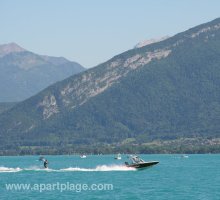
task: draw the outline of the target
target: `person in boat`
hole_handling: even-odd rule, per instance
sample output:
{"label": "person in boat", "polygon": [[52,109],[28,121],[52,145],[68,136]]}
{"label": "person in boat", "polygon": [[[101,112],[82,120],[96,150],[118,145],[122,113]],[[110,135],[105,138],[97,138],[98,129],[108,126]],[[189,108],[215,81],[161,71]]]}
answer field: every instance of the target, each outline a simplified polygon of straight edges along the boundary
{"label": "person in boat", "polygon": [[46,160],[48,159],[44,160],[44,168],[48,168],[48,160]]}
{"label": "person in boat", "polygon": [[132,162],[135,163],[140,163],[144,162],[140,157],[136,156],[135,156],[131,158]]}

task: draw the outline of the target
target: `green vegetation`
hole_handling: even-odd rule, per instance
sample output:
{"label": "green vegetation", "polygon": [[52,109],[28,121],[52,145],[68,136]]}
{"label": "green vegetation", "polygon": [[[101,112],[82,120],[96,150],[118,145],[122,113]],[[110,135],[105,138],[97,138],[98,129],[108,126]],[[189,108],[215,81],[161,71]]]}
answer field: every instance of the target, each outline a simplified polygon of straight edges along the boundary
{"label": "green vegetation", "polygon": [[3,155],[55,155],[59,154],[60,155],[83,154],[115,154],[119,153],[128,154],[193,154],[216,153],[220,153],[220,138],[213,139],[203,138],[182,138],[177,140],[170,140],[168,141],[158,140],[147,143],[137,144],[139,143],[121,144],[106,144],[100,143],[89,145],[83,145],[51,146],[21,146],[11,149],[1,149],[0,156]]}
{"label": "green vegetation", "polygon": [[[77,75],[51,86],[37,95],[19,104],[12,109],[0,115],[0,144],[2,155],[13,151],[19,154],[37,154],[43,152],[54,154],[81,152],[90,153],[115,153],[119,152],[134,153],[209,153],[219,153],[219,143],[213,144],[202,140],[209,141],[220,137],[220,37],[220,29],[214,28],[206,32],[201,30],[208,27],[218,27],[220,23],[220,18],[210,23],[194,28],[161,42],[138,49],[133,49],[115,57],[111,61],[121,58],[129,58],[137,53],[142,54],[160,48],[168,48],[172,51],[168,57],[158,60],[154,60],[148,64],[129,73],[103,92],[91,98],[85,103],[72,109],[62,105],[63,97],[60,93],[67,83],[75,83],[82,75]],[[42,111],[39,107],[39,101],[48,94],[52,94],[56,97],[60,112],[47,120],[42,118]],[[90,70],[97,79],[102,78],[103,71],[110,61]],[[181,138],[191,138],[194,142]],[[195,38],[191,35],[200,32]],[[77,91],[70,94],[77,96]]]}

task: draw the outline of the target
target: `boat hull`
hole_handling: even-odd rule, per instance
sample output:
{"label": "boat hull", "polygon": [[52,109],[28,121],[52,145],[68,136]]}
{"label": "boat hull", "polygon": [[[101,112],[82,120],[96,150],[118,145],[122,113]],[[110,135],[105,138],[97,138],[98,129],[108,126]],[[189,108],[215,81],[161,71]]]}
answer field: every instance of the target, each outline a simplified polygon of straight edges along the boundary
{"label": "boat hull", "polygon": [[139,169],[149,167],[155,165],[159,163],[158,161],[149,161],[151,162],[146,162],[134,164],[125,165],[128,167],[136,168]]}

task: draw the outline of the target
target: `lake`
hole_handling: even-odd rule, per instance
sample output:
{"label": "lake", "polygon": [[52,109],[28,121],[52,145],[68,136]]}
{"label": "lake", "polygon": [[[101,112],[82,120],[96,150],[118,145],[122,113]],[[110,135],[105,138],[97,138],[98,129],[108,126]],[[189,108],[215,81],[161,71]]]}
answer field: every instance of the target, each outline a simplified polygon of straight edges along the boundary
{"label": "lake", "polygon": [[140,155],[145,161],[156,160],[160,162],[158,165],[142,170],[137,170],[125,167],[123,162],[127,161],[127,155],[122,155],[122,160],[115,160],[113,155],[87,155],[87,158],[81,158],[78,156],[45,156],[49,162],[49,168],[45,170],[42,162],[38,160],[40,156],[6,156],[0,157],[0,200],[14,199],[19,200],[40,200],[44,199],[47,200],[60,199],[64,200],[75,199],[111,199],[133,200],[137,199],[156,200],[186,200],[190,199],[197,200],[220,200],[220,154],[191,155],[187,158],[182,158],[181,155],[158,155],[152,154],[150,155]]}

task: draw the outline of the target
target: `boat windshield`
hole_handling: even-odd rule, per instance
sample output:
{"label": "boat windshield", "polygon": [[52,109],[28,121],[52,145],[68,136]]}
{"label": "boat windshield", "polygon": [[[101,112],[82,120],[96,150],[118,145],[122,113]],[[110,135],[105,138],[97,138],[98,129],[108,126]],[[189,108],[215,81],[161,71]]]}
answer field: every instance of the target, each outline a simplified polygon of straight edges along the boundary
{"label": "boat windshield", "polygon": [[135,163],[143,163],[144,162],[141,158],[137,156],[132,156],[134,157],[131,157],[132,162]]}

